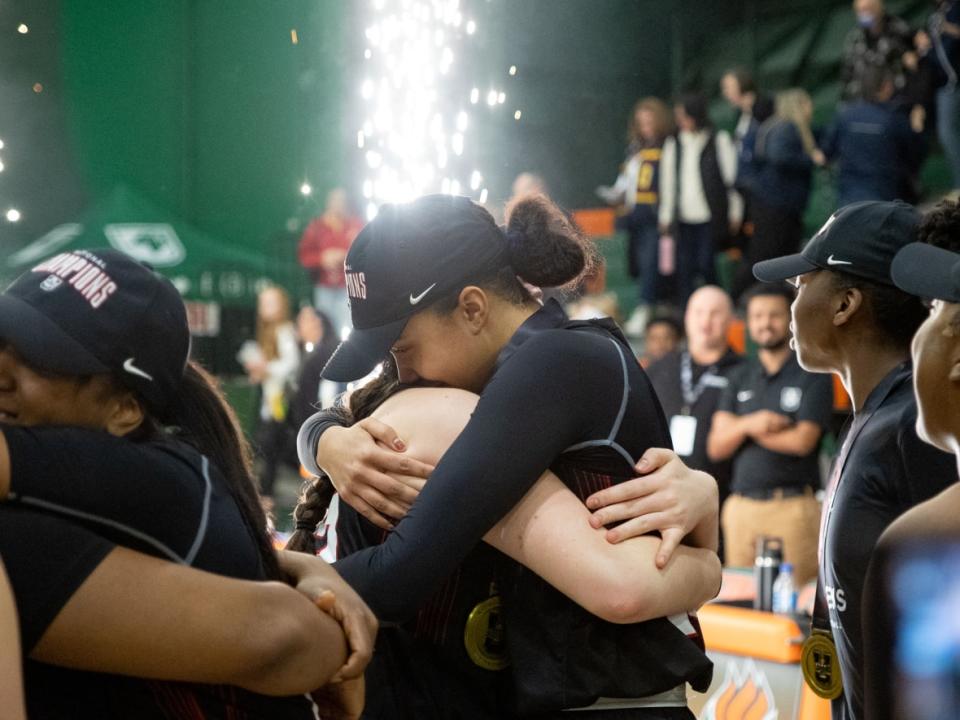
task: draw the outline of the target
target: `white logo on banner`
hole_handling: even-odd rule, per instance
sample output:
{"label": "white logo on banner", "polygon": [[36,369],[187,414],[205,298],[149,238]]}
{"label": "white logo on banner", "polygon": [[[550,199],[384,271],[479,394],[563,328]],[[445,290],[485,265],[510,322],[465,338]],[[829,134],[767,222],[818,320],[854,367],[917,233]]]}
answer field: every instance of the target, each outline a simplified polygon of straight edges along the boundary
{"label": "white logo on banner", "polygon": [[104,233],[112,246],[142,262],[146,262],[154,267],[168,267],[178,265],[186,258],[186,250],[172,226],[165,223],[137,223],[125,224],[115,223],[104,226]]}

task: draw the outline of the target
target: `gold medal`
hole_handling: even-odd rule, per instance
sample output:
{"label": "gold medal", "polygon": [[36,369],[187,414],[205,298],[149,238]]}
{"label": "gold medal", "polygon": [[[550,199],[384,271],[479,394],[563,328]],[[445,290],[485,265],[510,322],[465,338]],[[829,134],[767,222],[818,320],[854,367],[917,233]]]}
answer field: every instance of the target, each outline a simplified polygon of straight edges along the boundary
{"label": "gold medal", "polygon": [[464,644],[469,657],[474,664],[486,670],[497,671],[506,668],[509,664],[504,634],[504,627],[501,614],[501,604],[499,595],[494,595],[477,605],[471,612],[466,622],[464,634]]}
{"label": "gold medal", "polygon": [[841,673],[837,656],[836,646],[830,633],[824,630],[814,629],[803,645],[801,656],[801,667],[804,678],[808,686],[820,697],[831,700],[837,698],[843,690]]}

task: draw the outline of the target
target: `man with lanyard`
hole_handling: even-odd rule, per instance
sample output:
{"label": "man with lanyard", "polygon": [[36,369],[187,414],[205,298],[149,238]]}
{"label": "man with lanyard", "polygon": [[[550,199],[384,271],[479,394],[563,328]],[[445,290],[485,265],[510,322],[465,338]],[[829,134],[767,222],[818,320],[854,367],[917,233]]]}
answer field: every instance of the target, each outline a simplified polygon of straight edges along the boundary
{"label": "man with lanyard", "polygon": [[831,476],[821,522],[818,588],[812,635],[804,649],[802,665],[807,682],[822,696],[831,698],[833,718],[853,719],[863,717],[863,644],[861,630],[861,607],[865,574],[879,536],[897,516],[955,482],[956,474],[952,457],[920,441],[916,432],[917,409],[911,382],[910,341],[927,313],[921,302],[894,287],[889,269],[897,251],[916,239],[920,215],[904,202],[869,202],[847,205],[832,216],[801,253],[759,263],[753,268],[758,279],[772,283],[793,277],[799,292],[792,306],[794,341],[801,367],[814,372],[836,372],[853,401],[854,415]]}
{"label": "man with lanyard", "polygon": [[732,301],[725,291],[715,286],[705,286],[693,293],[687,306],[684,321],[687,341],[685,350],[670,353],[649,367],[647,373],[660,401],[669,423],[674,450],[690,468],[706,471],[717,479],[721,505],[729,492],[730,462],[713,463],[708,457],[706,447],[711,421],[722,391],[727,386],[729,376],[743,360],[730,348],[727,337],[733,314]]}
{"label": "man with lanyard", "polygon": [[759,348],[757,357],[746,360],[722,394],[708,437],[707,452],[714,461],[733,459],[732,493],[722,509],[722,523],[726,544],[726,564],[733,566],[750,566],[754,562],[757,537],[778,536],[784,541],[784,559],[794,566],[796,582],[803,584],[817,576],[816,538],[821,508],[813,493],[821,487],[818,454],[820,440],[832,417],[832,383],[829,376],[809,373],[801,368],[789,346],[790,306],[794,296],[785,285],[759,284],[748,292],[745,305],[749,335]]}

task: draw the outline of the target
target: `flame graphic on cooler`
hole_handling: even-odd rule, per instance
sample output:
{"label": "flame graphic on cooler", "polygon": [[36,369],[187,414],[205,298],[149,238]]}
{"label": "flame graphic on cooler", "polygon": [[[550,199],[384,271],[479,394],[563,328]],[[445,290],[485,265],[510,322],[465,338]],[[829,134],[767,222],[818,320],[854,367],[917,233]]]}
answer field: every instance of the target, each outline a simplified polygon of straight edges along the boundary
{"label": "flame graphic on cooler", "polygon": [[700,720],[777,720],[779,716],[768,681],[752,660],[747,659],[742,665],[732,662],[727,665],[725,680],[703,708]]}

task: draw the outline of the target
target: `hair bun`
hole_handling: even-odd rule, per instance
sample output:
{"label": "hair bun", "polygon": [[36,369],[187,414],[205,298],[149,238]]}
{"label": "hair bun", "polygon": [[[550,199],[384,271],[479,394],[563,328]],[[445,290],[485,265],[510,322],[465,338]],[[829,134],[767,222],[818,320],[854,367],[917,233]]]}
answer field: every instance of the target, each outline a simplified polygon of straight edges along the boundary
{"label": "hair bun", "polygon": [[543,195],[527,195],[513,201],[506,208],[506,236],[510,262],[517,275],[529,283],[542,287],[560,287],[576,281],[592,263],[592,254],[589,250],[590,244],[573,222],[556,205]]}

